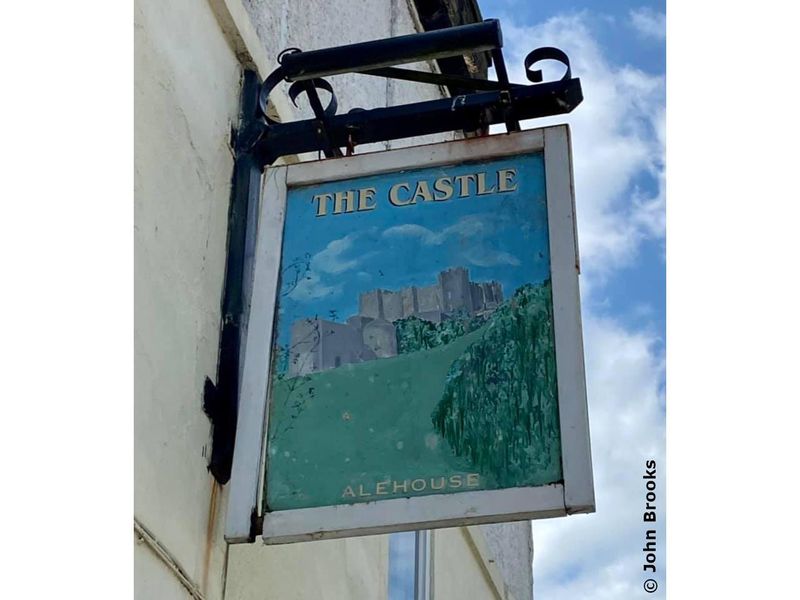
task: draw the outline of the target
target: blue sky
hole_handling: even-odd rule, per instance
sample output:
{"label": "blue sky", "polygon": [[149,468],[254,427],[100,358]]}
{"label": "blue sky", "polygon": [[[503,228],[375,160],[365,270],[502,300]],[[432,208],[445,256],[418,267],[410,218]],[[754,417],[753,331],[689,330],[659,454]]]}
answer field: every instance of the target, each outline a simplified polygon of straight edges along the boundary
{"label": "blue sky", "polygon": [[[558,46],[570,56],[573,74],[581,80],[585,100],[572,114],[524,123],[524,128],[567,122],[572,131],[579,241],[582,267],[581,288],[591,435],[597,506],[596,514],[533,522],[535,599],[627,600],[636,597],[664,598],[665,588],[664,434],[665,426],[665,3],[623,1],[546,3],[527,0],[479,0],[484,18],[500,18],[504,36],[504,53],[511,79],[526,82],[522,63],[526,54],[538,46]],[[642,521],[644,461],[655,458],[658,466],[658,593],[643,593],[642,546],[646,527]],[[545,77],[560,76],[560,71],[544,64]]]}
{"label": "blue sky", "polygon": [[484,18],[502,18],[501,25],[506,23],[511,15],[515,23],[530,25],[540,24],[553,17],[583,13],[591,20],[592,35],[602,45],[606,59],[615,64],[629,64],[650,73],[664,72],[666,62],[665,43],[650,43],[650,39],[659,37],[663,31],[663,17],[667,2],[657,1],[644,2],[637,0],[606,0],[602,2],[583,2],[571,0],[564,0],[557,2],[544,2],[540,0],[478,0]]}
{"label": "blue sky", "polygon": [[[642,549],[646,525],[641,521],[645,492],[642,477],[646,460],[658,461],[658,592],[647,597],[664,598],[665,588],[664,454],[665,450],[665,27],[664,2],[532,2],[528,0],[480,0],[484,18],[500,18],[504,36],[504,52],[511,80],[526,83],[522,61],[527,53],[539,46],[558,46],[570,56],[574,76],[581,78],[585,101],[571,114],[523,123],[524,129],[566,122],[571,126],[581,267],[581,290],[590,421],[597,513],[533,522],[535,599],[627,600],[643,595]],[[457,265],[456,252],[443,251],[446,230],[486,211],[464,205],[464,213],[447,222],[420,214],[414,235],[384,237],[392,225],[377,210],[365,227],[349,226],[346,216],[327,219],[332,228],[323,236],[304,236],[301,247],[287,249],[286,258],[306,258],[309,267],[299,288],[284,298],[281,330],[296,317],[335,311],[338,320],[355,313],[357,290],[428,283],[404,279],[404,264],[389,272],[379,269],[389,252],[406,256],[416,248],[438,251],[430,261],[431,281],[440,268]],[[495,247],[478,235],[471,261],[516,254],[512,247]],[[479,264],[466,264],[479,281],[491,271],[511,282],[511,264],[482,270]],[[545,77],[561,76],[557,68],[544,64]]]}

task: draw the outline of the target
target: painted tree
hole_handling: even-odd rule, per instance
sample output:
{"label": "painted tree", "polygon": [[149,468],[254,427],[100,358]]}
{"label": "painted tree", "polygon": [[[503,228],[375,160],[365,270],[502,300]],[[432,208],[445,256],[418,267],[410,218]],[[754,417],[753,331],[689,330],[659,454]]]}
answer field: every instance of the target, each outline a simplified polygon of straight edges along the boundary
{"label": "painted tree", "polygon": [[404,354],[424,350],[447,344],[462,336],[475,330],[484,324],[486,318],[478,317],[460,316],[445,320],[438,324],[412,316],[394,322],[396,331],[398,354]]}
{"label": "painted tree", "polygon": [[550,281],[537,285],[526,285],[519,288],[511,299],[493,313],[480,339],[469,346],[450,368],[442,398],[431,416],[436,431],[446,439],[458,456],[468,457],[481,472],[491,475],[502,486],[520,485],[551,476],[553,482],[561,479],[560,434],[559,428]]}

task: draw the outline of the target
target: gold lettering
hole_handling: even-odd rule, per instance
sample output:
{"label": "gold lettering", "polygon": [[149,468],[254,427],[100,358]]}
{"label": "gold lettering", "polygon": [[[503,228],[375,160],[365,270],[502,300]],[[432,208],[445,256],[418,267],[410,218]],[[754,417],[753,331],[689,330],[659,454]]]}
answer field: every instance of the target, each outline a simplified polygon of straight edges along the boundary
{"label": "gold lettering", "polygon": [[497,190],[493,187],[486,189],[486,172],[482,172],[477,174],[477,195],[484,195],[493,193]]}
{"label": "gold lettering", "polygon": [[431,488],[431,489],[438,490],[444,489],[446,482],[445,477],[440,477],[439,479],[440,485],[437,486],[434,482],[436,480],[432,479],[430,480]]}
{"label": "gold lettering", "polygon": [[350,213],[355,211],[355,192],[351,190],[344,192],[336,192],[334,195],[334,207],[333,214],[340,214],[344,212]]}
{"label": "gold lettering", "polygon": [[467,477],[467,486],[470,487],[475,487],[479,486],[479,474],[468,474]]}
{"label": "gold lettering", "polygon": [[370,186],[370,188],[359,189],[358,200],[358,206],[357,211],[363,211],[372,210],[376,208],[376,203],[369,204],[370,200],[374,200],[374,196],[376,192],[376,188]]}
{"label": "gold lettering", "polygon": [[372,495],[372,494],[364,492],[363,488],[363,484],[360,484],[359,487],[359,494],[357,494],[361,497],[367,497]]}
{"label": "gold lettering", "polygon": [[407,193],[410,189],[409,183],[398,183],[393,185],[390,189],[389,195],[389,199],[392,204],[396,206],[404,206],[415,203],[415,201],[413,198],[405,201],[401,201],[398,194],[401,189],[405,190]]}
{"label": "gold lettering", "polygon": [[515,181],[512,187],[512,181],[516,174],[516,169],[502,169],[498,171],[498,179],[499,183],[498,192],[509,192],[518,190]]}
{"label": "gold lettering", "polygon": [[450,199],[453,195],[454,188],[451,179],[448,177],[444,177],[435,180],[434,185],[434,191],[443,195],[434,195],[434,199],[437,201],[442,201]]}
{"label": "gold lettering", "polygon": [[426,181],[422,180],[417,182],[414,194],[411,200],[415,202],[418,197],[422,197],[423,201],[433,201],[433,196],[431,193],[429,185]]}
{"label": "gold lettering", "polygon": [[342,495],[343,498],[347,498],[349,497],[354,498],[355,494],[351,486],[347,486],[344,491]]}
{"label": "gold lettering", "polygon": [[[393,493],[397,493],[399,489],[401,486],[398,486],[398,482],[397,481],[393,481]],[[402,489],[403,493],[407,492],[408,480],[404,480],[402,484]]]}
{"label": "gold lettering", "polygon": [[433,194],[431,194],[431,189],[427,181],[418,181],[417,186],[414,190],[414,194],[411,198],[412,202],[416,202],[418,198],[422,198],[423,201],[428,202],[433,202]]}
{"label": "gold lettering", "polygon": [[463,486],[462,477],[459,475],[454,475],[449,478],[450,487],[459,488]]}
{"label": "gold lettering", "polygon": [[474,182],[477,177],[473,174],[468,174],[466,175],[461,175],[454,178],[459,184],[459,197],[461,198],[469,196],[470,193],[469,188],[469,182]]}
{"label": "gold lettering", "polygon": [[319,194],[314,196],[312,201],[316,201],[317,205],[316,216],[321,217],[327,215],[327,201],[332,198],[332,194],[329,193],[325,194]]}
{"label": "gold lettering", "polygon": [[385,482],[380,482],[376,484],[376,494],[379,495],[384,495],[389,493],[386,487],[389,485],[390,481],[383,481]]}
{"label": "gold lettering", "polygon": [[[422,491],[425,489],[426,485],[426,481],[423,479],[416,479],[411,482],[411,487],[413,491]],[[416,485],[418,482],[421,486],[420,488]]]}

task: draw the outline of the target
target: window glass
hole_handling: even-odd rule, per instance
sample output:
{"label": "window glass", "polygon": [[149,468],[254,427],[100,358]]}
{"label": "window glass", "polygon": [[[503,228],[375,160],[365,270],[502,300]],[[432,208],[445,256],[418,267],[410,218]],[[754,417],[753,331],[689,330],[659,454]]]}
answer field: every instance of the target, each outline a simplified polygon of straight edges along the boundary
{"label": "window glass", "polygon": [[389,535],[389,581],[388,600],[415,600],[415,582],[416,560],[415,556],[416,546],[416,532],[402,532]]}

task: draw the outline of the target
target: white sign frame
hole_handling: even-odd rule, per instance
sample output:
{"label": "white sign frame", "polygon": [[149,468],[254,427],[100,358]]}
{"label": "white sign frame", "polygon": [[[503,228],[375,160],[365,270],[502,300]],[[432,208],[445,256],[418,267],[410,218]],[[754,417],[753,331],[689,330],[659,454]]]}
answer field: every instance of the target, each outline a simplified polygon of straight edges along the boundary
{"label": "white sign frame", "polygon": [[273,339],[287,193],[287,188],[399,171],[543,151],[548,215],[559,413],[562,450],[563,484],[477,491],[384,500],[357,504],[275,511],[263,515],[263,541],[273,544],[414,530],[554,517],[595,511],[595,503],[590,446],[578,277],[580,268],[576,233],[570,135],[567,124],[539,129],[268,168],[264,177],[253,272],[251,307],[244,349],[244,356],[235,449],[225,534],[229,543],[246,542],[250,537],[252,518],[262,503],[268,410],[270,353]]}

